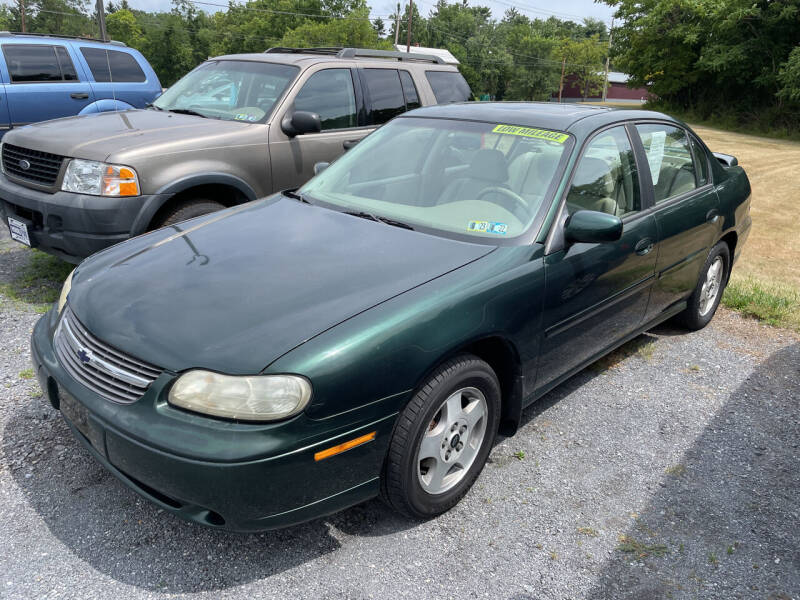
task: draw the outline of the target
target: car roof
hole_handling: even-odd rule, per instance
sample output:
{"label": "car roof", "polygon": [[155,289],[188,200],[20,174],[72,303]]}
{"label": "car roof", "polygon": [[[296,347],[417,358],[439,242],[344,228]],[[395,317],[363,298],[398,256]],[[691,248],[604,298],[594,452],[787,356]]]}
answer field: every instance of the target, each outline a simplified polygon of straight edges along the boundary
{"label": "car roof", "polygon": [[98,39],[56,35],[19,33],[0,31],[0,44],[54,45],[55,44],[62,45],[71,43],[83,46],[132,52],[136,50],[121,42],[110,40],[106,42]]}
{"label": "car roof", "polygon": [[211,58],[208,60],[241,60],[294,65],[301,66],[326,62],[334,64],[344,61],[352,61],[381,67],[405,65],[424,65],[427,70],[446,70],[453,71],[457,70],[456,65],[434,63],[422,60],[407,60],[399,61],[388,58],[350,57],[340,57],[315,53],[288,53],[272,52],[270,53],[249,53],[225,55]]}
{"label": "car roof", "polygon": [[403,114],[402,117],[420,117],[479,121],[567,131],[579,122],[583,125],[591,125],[593,129],[602,125],[619,121],[639,119],[656,119],[674,121],[671,117],[657,112],[638,109],[620,109],[608,107],[575,103],[535,102],[464,102],[423,107]]}

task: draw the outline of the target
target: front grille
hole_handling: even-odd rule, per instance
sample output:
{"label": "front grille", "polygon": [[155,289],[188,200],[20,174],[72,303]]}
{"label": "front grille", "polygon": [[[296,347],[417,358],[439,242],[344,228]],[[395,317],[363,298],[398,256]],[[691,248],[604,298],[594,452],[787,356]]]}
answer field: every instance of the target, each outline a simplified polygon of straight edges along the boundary
{"label": "front grille", "polygon": [[12,145],[5,142],[2,147],[2,156],[3,166],[6,174],[44,186],[52,186],[57,180],[64,157],[57,155]]}
{"label": "front grille", "polygon": [[67,305],[55,333],[54,344],[57,356],[63,368],[76,380],[99,395],[109,400],[120,403],[131,403],[142,397],[149,386],[163,372],[159,368],[134,358],[105,344],[92,335],[78,320]]}

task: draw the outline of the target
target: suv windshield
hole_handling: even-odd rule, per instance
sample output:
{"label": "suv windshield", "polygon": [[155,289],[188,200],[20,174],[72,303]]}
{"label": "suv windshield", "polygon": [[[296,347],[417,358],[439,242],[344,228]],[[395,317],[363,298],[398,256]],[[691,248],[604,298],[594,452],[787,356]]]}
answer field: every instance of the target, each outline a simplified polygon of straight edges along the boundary
{"label": "suv windshield", "polygon": [[152,104],[162,110],[184,112],[210,118],[247,122],[263,122],[271,111],[275,103],[300,70],[296,66],[254,61],[210,61],[203,64],[178,81]]}
{"label": "suv windshield", "polygon": [[553,192],[555,176],[574,139],[569,135],[561,132],[503,124],[402,117],[394,120],[369,136],[299,190],[300,196],[336,209],[399,222],[417,229],[430,229],[472,239],[499,241],[521,235],[529,228],[545,206],[545,201]]}

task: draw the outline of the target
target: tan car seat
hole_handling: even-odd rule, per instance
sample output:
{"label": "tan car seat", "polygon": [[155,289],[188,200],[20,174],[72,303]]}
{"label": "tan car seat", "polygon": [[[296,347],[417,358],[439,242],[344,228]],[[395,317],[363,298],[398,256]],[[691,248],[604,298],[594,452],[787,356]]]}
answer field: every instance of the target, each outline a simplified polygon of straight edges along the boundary
{"label": "tan car seat", "polygon": [[597,158],[584,157],[580,163],[573,178],[572,184],[567,199],[567,203],[583,209],[597,211],[616,215],[617,203],[612,197],[615,188],[611,168],[604,160]]}

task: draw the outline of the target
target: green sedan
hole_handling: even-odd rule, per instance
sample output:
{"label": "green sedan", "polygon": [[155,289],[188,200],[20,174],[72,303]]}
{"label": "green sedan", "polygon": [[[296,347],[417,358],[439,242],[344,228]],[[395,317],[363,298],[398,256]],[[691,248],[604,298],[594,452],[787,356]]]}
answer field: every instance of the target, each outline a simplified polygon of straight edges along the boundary
{"label": "green sedan", "polygon": [[498,435],[513,435],[526,406],[601,356],[666,319],[674,318],[691,330],[710,322],[750,228],[750,183],[734,157],[712,153],[686,125],[660,113],[556,104],[468,103],[425,108],[403,114],[363,140],[333,165],[317,164],[317,175],[301,188],[168,227],[104,250],[82,263],[67,279],[59,302],[35,325],[31,353],[42,389],[89,452],[125,484],[169,512],[205,525],[245,532],[281,527],[334,512],[379,495],[399,512],[414,518],[431,518],[455,506],[476,480]]}

